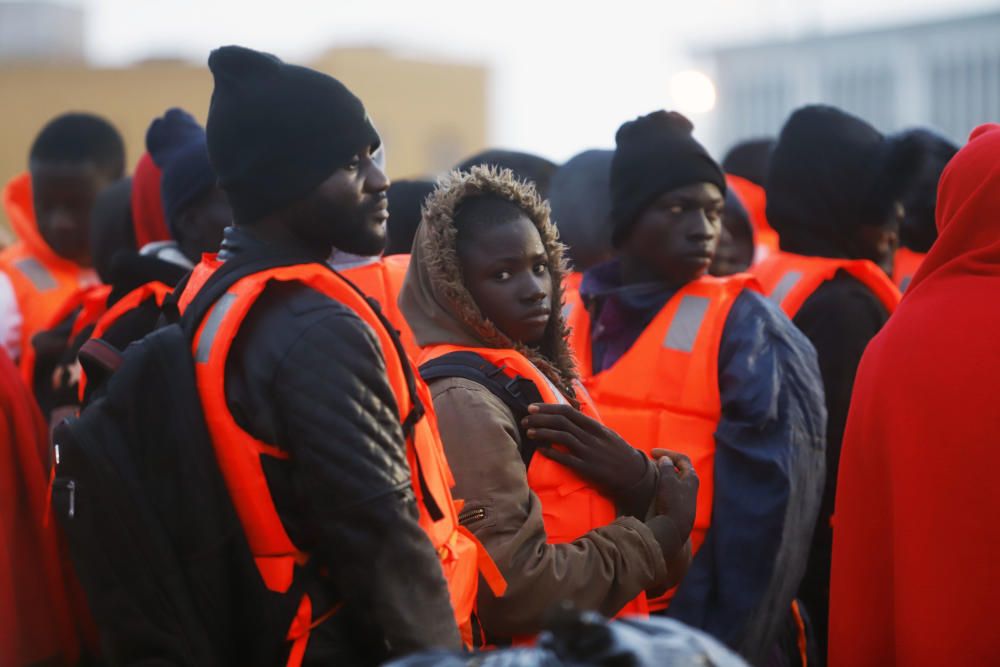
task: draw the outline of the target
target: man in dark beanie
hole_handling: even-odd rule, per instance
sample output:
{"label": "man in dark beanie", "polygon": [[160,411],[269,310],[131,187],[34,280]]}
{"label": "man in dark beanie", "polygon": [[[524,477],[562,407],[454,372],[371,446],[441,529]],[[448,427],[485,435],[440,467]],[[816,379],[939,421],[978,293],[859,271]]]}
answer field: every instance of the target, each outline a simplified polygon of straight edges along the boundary
{"label": "man in dark beanie", "polygon": [[147,148],[155,163],[161,170],[161,194],[166,221],[180,253],[193,265],[199,261],[203,253],[218,251],[225,227],[231,223],[232,213],[225,195],[219,187],[209,157],[205,132],[191,115],[179,108],[173,108],[152,123],[147,132]]}
{"label": "man in dark beanie", "polygon": [[[235,214],[217,259],[208,258],[196,267],[181,299],[182,305],[219,271],[246,263],[284,265],[252,273],[235,284],[209,314],[196,344],[200,393],[220,465],[266,586],[299,610],[271,632],[278,648],[274,665],[299,658],[306,665],[373,665],[413,650],[461,646],[448,588],[456,570],[476,575],[463,550],[439,444],[419,409],[411,372],[394,336],[367,301],[325,263],[334,248],[361,255],[378,254],[384,245],[388,180],[372,157],[381,142],[360,100],[336,79],[249,49],[232,46],[213,51],[208,61],[215,83],[207,124],[208,155]],[[252,448],[257,465],[236,470],[231,462],[243,446]]]}
{"label": "man in dark beanie", "polygon": [[706,276],[719,240],[726,185],[723,172],[692,135],[693,125],[679,113],[659,111],[624,124],[618,131],[610,175],[612,238],[619,256],[586,272],[581,289],[585,307],[569,316],[575,351],[587,386],[607,424],[643,451],[670,446],[690,456],[702,481],[692,543],[696,551],[691,568],[677,589],[650,605],[719,638],[759,665],[774,653],[778,637],[792,621],[792,602],[802,575],[819,500],[822,477],[825,417],[814,350],[781,312],[757,293],[749,277],[714,278]]}
{"label": "man in dark beanie", "polygon": [[[103,281],[112,286],[105,309],[91,325],[82,330],[84,341],[77,339],[76,349],[93,334],[120,350],[154,328],[164,298],[205,254],[218,251],[225,226],[231,223],[232,214],[209,160],[205,131],[190,114],[179,108],[172,108],[151,122],[146,135],[146,150],[160,176],[159,198],[172,239],[159,240],[106,257],[104,270],[95,262]],[[133,230],[132,210],[115,210],[129,230]],[[84,387],[92,386],[88,377]]]}
{"label": "man in dark beanie", "polygon": [[806,106],[794,112],[783,127],[772,155],[767,185],[767,218],[779,234],[781,250],[752,269],[770,298],[783,309],[816,348],[823,379],[828,416],[826,483],[807,573],[800,593],[815,624],[820,647],[825,649],[832,533],[831,524],[841,443],[856,371],[862,353],[895,308],[901,295],[886,274],[891,270],[902,214],[901,200],[919,166],[920,146],[910,138],[887,139],[863,120],[830,106]]}

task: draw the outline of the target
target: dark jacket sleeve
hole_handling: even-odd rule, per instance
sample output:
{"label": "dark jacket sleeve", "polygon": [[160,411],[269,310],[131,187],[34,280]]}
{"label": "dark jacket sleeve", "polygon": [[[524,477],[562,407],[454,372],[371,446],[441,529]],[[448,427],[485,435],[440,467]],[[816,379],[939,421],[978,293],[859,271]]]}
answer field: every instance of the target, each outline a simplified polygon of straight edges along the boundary
{"label": "dark jacket sleeve", "polygon": [[889,314],[873,294],[852,276],[842,274],[824,284],[805,302],[793,321],[816,348],[828,412],[826,462],[826,481],[809,564],[800,595],[806,603],[822,647],[825,643],[829,602],[829,582],[833,532],[830,523],[833,513],[841,447],[857,368],[864,350],[888,319]]}
{"label": "dark jacket sleeve", "polygon": [[670,615],[717,636],[756,664],[770,648],[788,612],[804,570],[822,488],[825,415],[819,372],[813,347],[778,308],[756,293],[746,291],[735,302],[724,329],[719,358],[719,380],[723,414],[717,429],[712,522],[705,541],[669,608]]}
{"label": "dark jacket sleeve", "polygon": [[271,471],[267,480],[292,541],[312,554],[320,570],[327,570],[346,608],[364,624],[378,630],[392,655],[436,647],[459,648],[460,641],[438,557],[419,524],[396,402],[386,377],[383,357],[375,334],[353,312],[313,291],[311,295],[286,294],[282,304],[258,316],[257,337],[270,337],[257,346],[263,357],[278,355],[272,375],[267,367],[254,370],[254,340],[249,340],[240,379],[265,391],[271,406],[258,408],[260,391],[249,391],[241,401],[239,390],[234,392],[235,408],[261,432],[273,431],[273,440],[290,453],[290,465],[281,472]]}
{"label": "dark jacket sleeve", "polygon": [[815,347],[823,383],[828,414],[827,431],[827,486],[824,495],[823,511],[828,516],[832,513],[839,454],[851,398],[856,371],[864,350],[888,319],[888,313],[870,291],[853,278],[845,275],[827,283],[805,302],[793,321]]}

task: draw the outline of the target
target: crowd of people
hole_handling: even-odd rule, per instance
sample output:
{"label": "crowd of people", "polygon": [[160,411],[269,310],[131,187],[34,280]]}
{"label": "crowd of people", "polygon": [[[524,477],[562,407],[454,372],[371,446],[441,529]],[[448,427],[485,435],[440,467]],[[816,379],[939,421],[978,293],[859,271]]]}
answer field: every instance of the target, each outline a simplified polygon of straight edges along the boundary
{"label": "crowd of people", "polygon": [[754,666],[992,664],[1000,659],[990,630],[1000,533],[991,519],[1000,506],[991,484],[1000,424],[990,387],[1000,368],[1000,126],[983,125],[960,147],[924,127],[887,136],[862,119],[824,104],[797,108],[774,138],[747,140],[718,161],[694,138],[692,122],[676,111],[655,111],[621,124],[612,150],[588,150],[559,165],[529,154],[494,149],[469,157],[437,181],[388,181],[381,139],[361,100],[334,78],[251,49],[231,46],[214,50],[207,61],[215,82],[205,128],[177,107],[150,122],[143,157],[127,177],[124,141],[107,119],[75,111],[51,119],[32,142],[26,172],[7,183],[1,198],[17,240],[0,254],[0,415],[3,419],[0,662],[12,665],[194,664],[373,665],[434,650],[443,660],[530,645],[568,608],[612,618],[672,618],[670,628],[705,633]]}

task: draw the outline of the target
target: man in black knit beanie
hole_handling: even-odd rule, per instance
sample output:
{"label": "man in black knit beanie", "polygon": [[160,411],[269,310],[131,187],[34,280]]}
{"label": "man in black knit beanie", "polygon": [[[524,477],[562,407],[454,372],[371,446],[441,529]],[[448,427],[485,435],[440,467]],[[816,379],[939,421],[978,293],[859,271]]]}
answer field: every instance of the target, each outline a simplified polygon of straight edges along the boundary
{"label": "man in black knit beanie", "polygon": [[[397,380],[407,375],[408,362],[393,346],[392,335],[354,287],[324,264],[334,248],[360,254],[376,254],[384,248],[388,180],[373,156],[381,142],[360,100],[336,79],[249,49],[232,46],[213,51],[208,61],[215,83],[206,129],[209,158],[234,214],[234,225],[226,229],[218,260],[206,259],[195,268],[182,300],[199,291],[199,276],[244,264],[281,266],[256,271],[228,289],[206,318],[196,345],[200,393],[221,469],[266,586],[299,609],[282,627],[269,628],[278,644],[275,664],[373,665],[415,650],[462,646],[442,567],[442,550],[428,538],[422,516],[438,514],[446,526],[451,515],[451,493],[421,473],[419,485],[409,463],[422,418],[408,407],[415,400]],[[420,463],[433,472],[435,455],[422,448]],[[245,447],[251,450],[250,465],[233,465]]]}
{"label": "man in black knit beanie", "polygon": [[767,662],[789,623],[793,598],[804,570],[809,541],[821,493],[825,416],[814,349],[778,309],[763,298],[747,276],[706,277],[719,240],[726,185],[722,170],[692,134],[693,124],[679,113],[658,111],[624,124],[617,133],[610,175],[612,234],[618,257],[586,271],[580,291],[585,308],[574,308],[569,322],[583,377],[607,424],[633,445],[648,452],[657,447],[672,447],[690,456],[702,481],[692,542],[696,550],[690,570],[671,596],[650,600],[650,607],[717,636],[754,664]]}

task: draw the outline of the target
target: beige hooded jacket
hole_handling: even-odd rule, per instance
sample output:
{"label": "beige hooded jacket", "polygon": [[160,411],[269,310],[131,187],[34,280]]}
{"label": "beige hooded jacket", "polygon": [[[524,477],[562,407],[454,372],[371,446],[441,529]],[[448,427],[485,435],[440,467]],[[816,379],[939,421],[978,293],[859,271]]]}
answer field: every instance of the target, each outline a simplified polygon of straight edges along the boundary
{"label": "beige hooded jacket", "polygon": [[[634,517],[622,517],[567,544],[547,544],[539,499],[528,487],[526,471],[519,452],[520,434],[514,415],[500,399],[472,380],[445,377],[430,384],[442,440],[456,483],[454,495],[466,502],[460,520],[481,540],[507,580],[507,593],[498,600],[487,587],[480,587],[477,612],[489,638],[493,641],[539,632],[549,609],[563,601],[611,615],[644,590],[662,589],[669,579],[661,548],[649,526]],[[476,167],[469,173],[452,173],[426,201],[409,268],[400,296],[400,306],[421,346],[440,344],[517,349],[569,396],[576,374],[559,308],[552,309],[556,320],[549,328],[549,340],[543,348],[556,351],[549,355],[513,342],[485,319],[463,283],[457,257],[454,214],[463,199],[490,193],[517,203],[534,222],[548,251],[555,303],[562,301],[561,281],[565,271],[563,247],[549,218],[548,205],[541,201],[532,186],[515,180],[511,172]]]}

